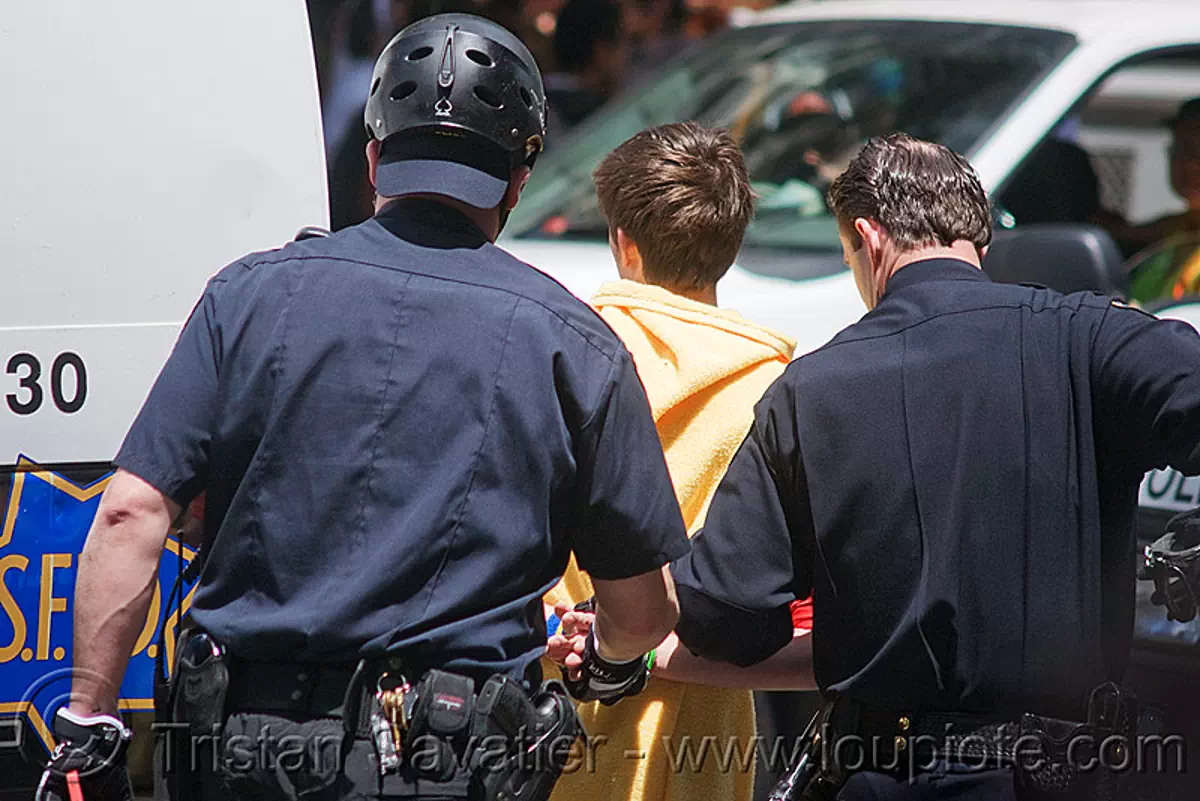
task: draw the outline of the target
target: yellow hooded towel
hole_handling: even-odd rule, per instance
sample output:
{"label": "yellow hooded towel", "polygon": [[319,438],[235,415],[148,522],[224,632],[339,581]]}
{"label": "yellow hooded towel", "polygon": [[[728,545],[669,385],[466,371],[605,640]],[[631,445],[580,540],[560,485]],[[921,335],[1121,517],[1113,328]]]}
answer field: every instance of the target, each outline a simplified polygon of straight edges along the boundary
{"label": "yellow hooded towel", "polygon": [[[659,287],[625,280],[604,284],[591,303],[626,344],[644,384],[689,535],[701,527],[712,496],[752,423],[753,406],[789,363],[796,343],[787,337],[747,321],[735,312],[690,300]],[[551,801],[632,801],[674,799],[680,801],[713,798],[749,801],[754,785],[754,712],[751,692],[689,685],[652,678],[643,693],[608,707],[595,703],[581,705],[580,713],[593,744],[575,771],[561,777]],[[593,595],[590,582],[572,560],[563,579],[547,596],[546,603],[564,602],[572,605]],[[557,675],[557,668],[546,661],[547,675]]]}

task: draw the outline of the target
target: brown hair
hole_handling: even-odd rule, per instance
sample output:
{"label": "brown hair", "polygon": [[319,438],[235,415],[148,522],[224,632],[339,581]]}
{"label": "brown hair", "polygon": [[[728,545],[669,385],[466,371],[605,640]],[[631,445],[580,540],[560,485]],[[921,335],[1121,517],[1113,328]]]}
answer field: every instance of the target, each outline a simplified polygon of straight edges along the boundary
{"label": "brown hair", "polygon": [[976,173],[965,159],[945,146],[917,139],[902,133],[894,133],[887,136],[871,139],[829,189],[829,202],[841,229],[849,235],[856,246],[860,244],[853,220],[863,218],[875,220],[906,250],[938,244],[948,246],[959,240],[968,240],[981,249],[990,243],[992,235],[990,205]]}
{"label": "brown hair", "polygon": [[663,125],[638,133],[611,152],[593,173],[601,210],[608,219],[610,230],[622,229],[637,245],[643,259],[645,277],[649,282],[670,288],[699,289],[715,284],[727,271],[737,254],[754,210],[754,197],[741,152],[728,131],[703,128],[691,122]]}

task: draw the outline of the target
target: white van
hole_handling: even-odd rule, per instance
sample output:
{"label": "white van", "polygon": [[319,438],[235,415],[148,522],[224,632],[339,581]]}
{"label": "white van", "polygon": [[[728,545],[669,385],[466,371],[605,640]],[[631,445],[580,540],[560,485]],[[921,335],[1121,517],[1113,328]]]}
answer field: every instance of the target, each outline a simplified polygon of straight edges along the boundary
{"label": "white van", "polygon": [[[602,157],[620,142],[648,125],[690,119],[738,133],[761,201],[737,263],[721,284],[721,302],[798,339],[800,353],[817,348],[864,313],[852,279],[842,264],[836,229],[804,157],[815,150],[835,168],[866,136],[898,130],[947,144],[970,158],[987,189],[999,200],[1037,146],[1051,135],[1078,143],[1092,154],[1106,206],[1139,221],[1182,207],[1168,187],[1165,120],[1185,98],[1200,96],[1200,4],[1186,0],[1140,0],[1136,3],[1080,0],[1011,0],[1001,3],[967,3],[956,0],[837,0],[794,4],[742,18],[739,27],[696,44],[639,87],[604,107],[563,142],[550,144],[508,226],[505,246],[519,257],[547,271],[585,299],[615,274],[589,176]],[[1000,228],[1019,222],[999,209]]]}
{"label": "white van", "polygon": [[[210,274],[247,252],[282,245],[306,225],[327,226],[325,168],[314,60],[304,0],[211,0],[195,3],[6,0],[0,16],[0,84],[4,121],[0,128],[0,555],[0,791],[34,787],[51,740],[50,715],[69,689],[73,584],[79,553],[120,442]],[[174,540],[164,556],[161,586],[122,687],[122,706],[131,711],[151,709],[151,676],[162,609],[184,550]]]}

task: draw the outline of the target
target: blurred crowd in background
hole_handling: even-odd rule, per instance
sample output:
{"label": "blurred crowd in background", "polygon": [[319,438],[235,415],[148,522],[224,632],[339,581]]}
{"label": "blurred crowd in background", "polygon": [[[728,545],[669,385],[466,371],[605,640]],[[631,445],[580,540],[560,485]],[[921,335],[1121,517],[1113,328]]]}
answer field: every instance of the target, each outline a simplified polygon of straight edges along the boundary
{"label": "blurred crowd in background", "polygon": [[769,0],[308,0],[321,96],[330,192],[331,224],[335,230],[370,217],[373,193],[367,179],[364,149],[368,140],[361,118],[376,56],[397,31],[423,17],[438,13],[465,12],[478,14],[500,23],[520,37],[535,57],[544,76],[549,108],[548,149],[567,130],[582,121],[612,96],[651,75],[664,61],[692,43],[725,27],[735,6],[757,8],[770,4]]}

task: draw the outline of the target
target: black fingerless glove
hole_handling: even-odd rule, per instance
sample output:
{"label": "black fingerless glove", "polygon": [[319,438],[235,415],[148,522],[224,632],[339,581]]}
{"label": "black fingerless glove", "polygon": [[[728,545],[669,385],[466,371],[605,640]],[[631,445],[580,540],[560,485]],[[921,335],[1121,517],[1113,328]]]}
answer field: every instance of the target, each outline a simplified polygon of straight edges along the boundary
{"label": "black fingerless glove", "polygon": [[119,719],[106,715],[79,717],[62,708],[55,714],[54,727],[57,745],[44,771],[35,795],[35,801],[68,801],[72,798],[71,785],[76,784],[79,792],[86,801],[133,801],[133,792],[125,765],[125,756],[132,733]]}
{"label": "black fingerless glove", "polygon": [[1168,619],[1184,623],[1192,621],[1200,610],[1200,508],[1177,515],[1168,522],[1165,534],[1153,544],[1146,547],[1143,574],[1154,581],[1155,589],[1151,599],[1153,604],[1167,607]]}
{"label": "black fingerless glove", "polygon": [[612,705],[623,698],[638,694],[644,689],[650,674],[650,655],[643,655],[627,662],[615,663],[604,659],[597,653],[594,627],[587,635],[580,671],[582,675],[576,680],[571,680],[563,670],[563,682],[572,696],[579,701],[599,701],[605,705]]}

